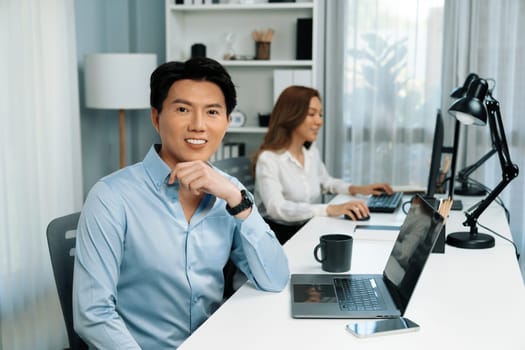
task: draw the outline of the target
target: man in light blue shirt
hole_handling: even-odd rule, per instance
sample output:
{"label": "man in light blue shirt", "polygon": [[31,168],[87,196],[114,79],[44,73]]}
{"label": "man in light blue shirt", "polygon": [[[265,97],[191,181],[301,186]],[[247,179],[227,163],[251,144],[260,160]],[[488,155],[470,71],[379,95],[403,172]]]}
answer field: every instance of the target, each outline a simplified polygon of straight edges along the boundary
{"label": "man in light blue shirt", "polygon": [[209,165],[208,160],[219,146],[229,124],[230,114],[236,103],[235,89],[229,75],[220,64],[208,58],[195,58],[183,63],[168,62],[159,66],[151,75],[151,118],[162,144],[152,146],[144,160],[103,178],[92,188],[83,207],[77,232],[73,301],[75,331],[94,349],[175,349],[219,307],[222,301],[224,286],[223,267],[230,258],[258,289],[279,292],[288,282],[289,272],[287,259],[281,246],[254,206],[252,196],[238,180]]}

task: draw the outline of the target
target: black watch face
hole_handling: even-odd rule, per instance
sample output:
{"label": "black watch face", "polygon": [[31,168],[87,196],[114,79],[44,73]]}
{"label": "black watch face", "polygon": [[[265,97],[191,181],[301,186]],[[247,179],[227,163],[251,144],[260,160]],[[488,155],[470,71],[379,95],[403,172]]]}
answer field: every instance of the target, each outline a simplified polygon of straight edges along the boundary
{"label": "black watch face", "polygon": [[242,190],[241,192],[243,199],[242,201],[250,204],[251,206],[253,203],[253,202],[249,195],[248,194],[245,190]]}

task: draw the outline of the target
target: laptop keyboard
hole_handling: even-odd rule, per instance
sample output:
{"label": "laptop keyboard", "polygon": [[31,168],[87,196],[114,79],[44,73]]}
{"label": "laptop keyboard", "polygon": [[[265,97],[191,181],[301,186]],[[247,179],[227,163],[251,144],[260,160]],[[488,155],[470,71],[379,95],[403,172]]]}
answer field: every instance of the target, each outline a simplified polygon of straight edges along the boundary
{"label": "laptop keyboard", "polygon": [[376,293],[375,288],[373,288],[372,283],[376,284],[373,279],[366,277],[360,278],[356,276],[350,278],[334,278],[334,283],[340,308],[344,311],[371,311],[378,310],[383,306],[380,298]]}
{"label": "laptop keyboard", "polygon": [[394,212],[401,202],[403,197],[403,192],[395,192],[391,195],[384,194],[377,196],[373,196],[369,197],[367,201],[367,205],[371,213],[372,212],[384,212],[389,213]]}

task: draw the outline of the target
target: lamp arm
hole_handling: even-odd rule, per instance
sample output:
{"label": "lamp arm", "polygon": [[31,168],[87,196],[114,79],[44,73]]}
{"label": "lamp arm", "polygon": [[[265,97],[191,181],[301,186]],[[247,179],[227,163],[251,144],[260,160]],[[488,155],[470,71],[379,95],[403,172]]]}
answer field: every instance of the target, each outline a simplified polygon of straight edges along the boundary
{"label": "lamp arm", "polygon": [[492,191],[477,205],[475,210],[471,213],[466,213],[467,220],[463,223],[463,226],[475,227],[479,217],[484,211],[498,196],[503,190],[510,182],[514,177],[505,176]]}
{"label": "lamp arm", "polygon": [[493,148],[482,157],[476,162],[475,163],[468,166],[458,172],[458,177],[460,181],[464,181],[466,179],[487,160],[493,155],[497,152],[497,150],[495,146],[493,144]]}
{"label": "lamp arm", "polygon": [[499,102],[495,99],[489,94],[487,101],[487,108],[489,116],[489,124],[491,131],[491,135],[493,147],[498,151],[498,154],[502,168],[506,166],[512,165],[512,163],[503,125],[501,114],[499,106]]}
{"label": "lamp arm", "polygon": [[498,101],[489,96],[487,100],[487,104],[490,132],[493,146],[493,150],[497,151],[502,171],[502,179],[494,189],[480,203],[472,213],[466,213],[467,220],[462,225],[467,226],[474,228],[479,217],[483,212],[498,196],[503,190],[519,173],[519,169],[517,165],[512,163],[504,130]]}

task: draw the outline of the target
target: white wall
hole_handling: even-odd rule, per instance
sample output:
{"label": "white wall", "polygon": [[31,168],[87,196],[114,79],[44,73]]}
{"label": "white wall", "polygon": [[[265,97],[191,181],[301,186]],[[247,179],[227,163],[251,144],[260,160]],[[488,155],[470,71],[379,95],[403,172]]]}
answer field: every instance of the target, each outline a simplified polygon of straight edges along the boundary
{"label": "white wall", "polygon": [[[83,179],[84,197],[98,179],[118,169],[119,165],[119,134],[118,111],[89,109],[85,108],[83,67],[85,54],[100,52],[140,52],[157,53],[158,64],[165,61],[165,0],[75,0],[76,27],[81,123]],[[126,139],[127,165],[142,160],[152,143],[158,142],[156,133],[151,125],[149,110],[126,111]]]}

